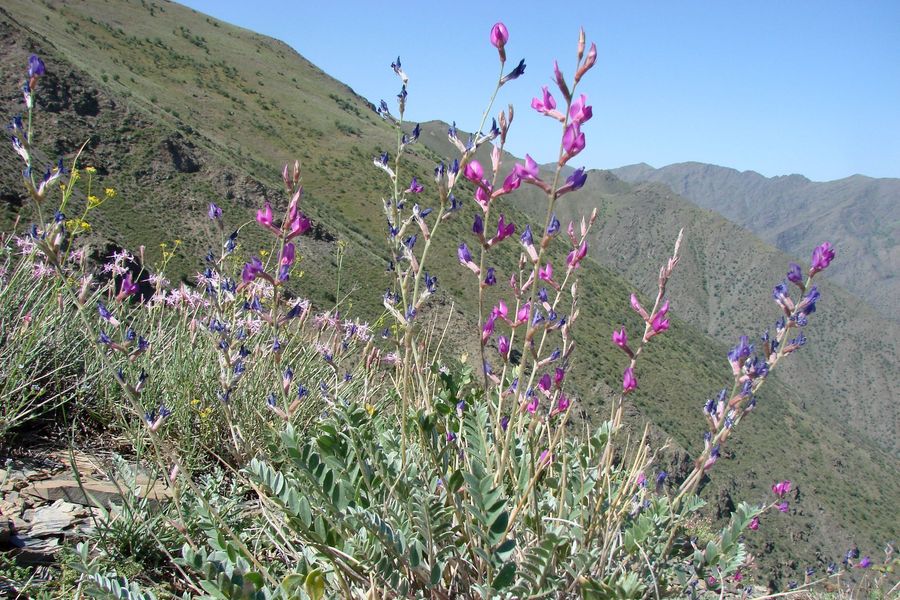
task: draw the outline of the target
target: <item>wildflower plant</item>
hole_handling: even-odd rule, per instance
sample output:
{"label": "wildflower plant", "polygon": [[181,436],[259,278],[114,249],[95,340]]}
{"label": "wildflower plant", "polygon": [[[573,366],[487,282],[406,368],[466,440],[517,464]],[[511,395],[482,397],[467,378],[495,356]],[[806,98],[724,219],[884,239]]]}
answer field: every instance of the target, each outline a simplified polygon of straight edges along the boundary
{"label": "wildflower plant", "polygon": [[[205,209],[214,243],[192,285],[171,286],[165,270],[178,245],[164,248],[162,263],[149,266],[143,252],[116,251],[97,272],[85,257],[90,213],[117,196],[91,169],[58,163],[37,176],[31,126],[35,91],[46,66],[32,56],[23,90],[28,119],[13,120],[13,147],[26,165],[22,175],[37,221],[24,236],[4,237],[1,300],[10,305],[30,276],[48,285],[26,296],[29,312],[3,312],[16,321],[0,351],[18,357],[46,343],[29,325],[56,312],[79,321],[76,330],[94,379],[112,382],[107,393],[139,456],[150,456],[175,497],[166,513],[151,512],[138,501],[143,517],[121,528],[108,514],[102,536],[121,529],[147,553],[147,535],[156,543],[184,597],[245,598],[348,597],[487,598],[581,597],[586,598],[700,597],[751,594],[744,580],[752,562],[743,541],[772,509],[789,513],[790,480],[774,484],[770,503],[740,503],[723,529],[692,537],[703,501],[696,493],[738,425],[756,407],[756,395],[772,369],[806,343],[805,329],[820,297],[814,279],[835,257],[829,243],[815,249],[808,270],[792,264],[785,278],[799,290],[793,299],[785,282],[772,291],[783,316],[757,346],[744,336],[727,356],[733,383],[702,407],[709,426],[692,471],[671,494],[649,443],[649,425],[633,440],[623,426],[625,403],[643,379],[640,360],[672,326],[667,286],[679,263],[683,232],[659,272],[656,298],[645,306],[634,294],[628,303],[644,324],[643,331],[614,330],[610,341],[623,352],[621,389],[611,404],[610,418],[582,437],[567,425],[579,400],[570,390],[579,308],[578,277],[588,265],[588,239],[598,211],[563,225],[556,208],[586,183],[586,171],[572,162],[585,147],[592,108],[578,86],[596,64],[597,50],[580,31],[570,78],[555,61],[550,80],[530,104],[537,114],[559,122],[556,163],[543,169],[530,157],[508,166],[504,150],[515,118],[512,105],[491,117],[497,93],[524,73],[525,61],[507,65],[510,31],[498,22],[488,35],[499,62],[497,81],[475,132],[464,141],[454,122],[447,134],[458,154],[435,165],[432,178],[420,178],[406,154],[422,132],[404,121],[410,80],[398,58],[391,66],[401,84],[394,113],[383,100],[377,112],[396,130],[396,146],[372,161],[389,181],[383,202],[391,287],[383,293],[382,340],[372,332],[376,327],[342,313],[341,301],[321,313],[292,285],[311,220],[301,211],[302,175],[299,161],[281,169],[287,204],[283,213],[265,201],[251,221],[239,224],[214,202]],[[440,287],[431,261],[449,245],[478,300],[476,368],[446,361],[428,303]],[[153,598],[139,584],[105,570],[87,543],[77,549],[85,590],[97,597]],[[69,391],[29,398],[23,390],[47,376],[30,371],[24,379],[0,383],[0,393],[27,398],[0,421],[0,434]],[[523,184],[536,187],[546,200],[543,223],[514,223],[509,203]],[[214,461],[229,474],[228,495],[211,490],[197,473]],[[243,227],[259,227],[268,235],[269,248],[250,255],[241,244]],[[466,220],[467,237],[440,242],[449,219]],[[92,547],[113,564],[123,545],[101,538]],[[873,561],[853,556],[846,567],[867,570]],[[500,260],[500,252],[514,248],[519,260]],[[65,217],[84,196],[79,218]],[[13,266],[13,238],[23,258]],[[53,212],[48,208],[57,188],[60,200]],[[170,550],[179,543],[182,556],[172,559]],[[809,572],[802,588],[818,583]]]}

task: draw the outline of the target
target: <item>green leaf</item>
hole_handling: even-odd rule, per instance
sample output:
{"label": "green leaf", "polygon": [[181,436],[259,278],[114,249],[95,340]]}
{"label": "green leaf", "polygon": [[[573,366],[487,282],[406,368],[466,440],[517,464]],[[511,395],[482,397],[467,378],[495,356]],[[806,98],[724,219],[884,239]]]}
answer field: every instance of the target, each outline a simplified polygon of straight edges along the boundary
{"label": "green leaf", "polygon": [[307,576],[304,584],[304,588],[311,600],[320,600],[324,597],[325,589],[325,579],[322,573],[317,569],[313,569]]}
{"label": "green leaf", "polygon": [[509,562],[502,567],[493,581],[493,586],[495,589],[500,590],[511,585],[514,580],[516,572],[516,566],[514,562]]}

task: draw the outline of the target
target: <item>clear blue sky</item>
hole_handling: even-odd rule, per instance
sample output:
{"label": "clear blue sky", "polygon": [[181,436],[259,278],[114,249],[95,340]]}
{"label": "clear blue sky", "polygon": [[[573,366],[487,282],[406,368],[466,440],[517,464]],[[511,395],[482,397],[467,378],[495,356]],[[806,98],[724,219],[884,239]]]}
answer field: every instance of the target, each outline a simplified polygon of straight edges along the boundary
{"label": "clear blue sky", "polygon": [[246,1],[189,0],[183,3],[220,19],[280,39],[327,72],[375,103],[383,97],[392,103],[399,85],[389,66],[398,53],[410,78],[408,119],[456,121],[462,130],[476,127],[496,73],[496,52],[487,39],[492,24],[501,19],[510,30],[509,63],[526,58],[527,74],[504,88],[499,106],[512,102],[518,110],[508,149],[521,156],[528,152],[542,163],[556,158],[557,128],[529,108],[530,101],[551,78],[554,57],[569,78],[572,74],[579,25],[600,49],[597,67],[581,85],[594,109],[594,119],[586,125],[587,147],[574,163],[592,168],[610,168],[643,161],[656,167],[692,160],[757,171],[768,176],[801,173],[815,180],[837,179],[856,173],[879,177],[900,177],[900,1],[873,2],[782,1],[726,2],[703,1],[565,2],[373,2],[260,0]]}

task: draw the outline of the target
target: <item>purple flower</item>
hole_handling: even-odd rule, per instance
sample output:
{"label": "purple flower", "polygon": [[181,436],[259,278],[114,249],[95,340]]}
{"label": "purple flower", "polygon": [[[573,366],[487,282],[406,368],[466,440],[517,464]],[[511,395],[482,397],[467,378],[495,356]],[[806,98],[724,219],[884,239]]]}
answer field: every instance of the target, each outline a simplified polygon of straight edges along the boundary
{"label": "purple flower", "polygon": [[501,85],[511,80],[517,79],[519,77],[524,74],[526,66],[523,58],[515,68],[509,73],[501,79]]}
{"label": "purple flower", "polygon": [[811,276],[818,272],[823,270],[828,267],[835,256],[835,252],[830,243],[826,242],[819,246],[813,251],[811,264],[810,275]]}
{"label": "purple flower", "polygon": [[859,568],[864,569],[869,567],[872,563],[869,556],[864,556],[859,562],[856,566],[856,568]]}
{"label": "purple flower", "polygon": [[786,275],[788,280],[798,285],[801,285],[803,281],[802,271],[800,266],[795,263],[790,263],[788,271]]}
{"label": "purple flower", "polygon": [[567,179],[567,183],[572,185],[571,186],[570,190],[575,190],[579,189],[583,186],[586,181],[587,177],[584,167],[582,167],[573,172]]}
{"label": "purple flower", "polygon": [[484,231],[484,225],[482,217],[480,215],[476,214],[475,218],[473,223],[472,230],[475,235],[482,236]]}
{"label": "purple flower", "polygon": [[507,223],[506,222],[503,214],[501,214],[498,221],[497,232],[495,237],[492,241],[492,243],[497,243],[510,236],[515,232],[515,226],[513,222]]}
{"label": "purple flower", "polygon": [[492,266],[487,269],[486,275],[484,281],[484,285],[491,286],[495,285],[496,283],[495,269]]}
{"label": "purple flower", "polygon": [[547,229],[546,234],[548,236],[552,236],[556,234],[560,229],[560,222],[557,217],[555,212],[552,213],[550,223]]}
{"label": "purple flower", "polygon": [[209,218],[213,220],[217,220],[221,219],[223,215],[223,211],[219,206],[214,203],[210,203],[208,209],[208,214]]}
{"label": "purple flower", "polygon": [[36,55],[32,54],[29,58],[29,61],[27,74],[30,79],[46,75],[45,63]]}
{"label": "purple flower", "polygon": [[406,191],[410,193],[416,194],[420,193],[424,190],[424,186],[420,184],[415,176],[411,180],[409,187]]}
{"label": "purple flower", "polygon": [[491,44],[495,46],[498,50],[503,49],[509,38],[509,33],[505,25],[501,22],[497,22],[492,28],[490,34],[490,38]]}
{"label": "purple flower", "polygon": [[465,263],[472,262],[472,256],[466,244],[462,243],[458,248],[458,258],[461,263]]}
{"label": "purple flower", "polygon": [[245,284],[253,281],[263,270],[263,266],[261,261],[258,257],[253,257],[250,262],[246,263],[242,270],[242,279]]}
{"label": "purple flower", "polygon": [[789,510],[789,504],[787,501],[783,501],[785,502],[782,502],[776,506],[779,511],[783,513],[787,513]]}

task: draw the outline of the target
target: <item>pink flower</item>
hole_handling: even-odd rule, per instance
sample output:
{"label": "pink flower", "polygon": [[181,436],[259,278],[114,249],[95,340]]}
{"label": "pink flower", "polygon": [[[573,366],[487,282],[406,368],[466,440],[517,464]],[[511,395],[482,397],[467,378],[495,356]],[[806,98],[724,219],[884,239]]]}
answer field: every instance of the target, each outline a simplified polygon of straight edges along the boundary
{"label": "pink flower", "polygon": [[759,517],[753,517],[748,525],[749,529],[754,531],[758,530],[760,524],[760,520]]}
{"label": "pink flower", "polygon": [[477,160],[471,160],[466,166],[463,173],[465,177],[477,185],[481,181],[484,176],[483,168]]}
{"label": "pink flower", "polygon": [[772,486],[772,490],[774,494],[778,496],[779,498],[783,498],[785,494],[789,493],[791,489],[791,480],[784,480],[784,481],[777,483]]}
{"label": "pink flower", "polygon": [[542,98],[532,98],[531,107],[540,113],[552,117],[562,122],[566,119],[563,114],[556,110],[557,104],[547,86],[542,86]]}
{"label": "pink flower", "polygon": [[273,216],[273,212],[270,203],[266,201],[264,209],[257,211],[256,219],[258,223],[264,227],[268,228],[272,228]]}
{"label": "pink flower", "polygon": [[667,300],[662,307],[657,313],[652,320],[651,323],[652,333],[657,334],[666,331],[669,327],[669,321],[666,317],[666,314],[669,308],[669,303]]}
{"label": "pink flower", "polygon": [[508,41],[509,37],[509,33],[505,25],[501,22],[497,22],[492,28],[490,34],[490,38],[491,44],[495,46],[498,50],[503,48]]}
{"label": "pink flower", "polygon": [[586,95],[581,94],[579,98],[572,103],[569,110],[569,115],[571,122],[579,125],[591,119],[592,117],[592,107],[587,105],[586,104]]}
{"label": "pink flower", "polygon": [[619,331],[613,331],[612,338],[613,343],[623,349],[627,347],[627,333],[623,325]]}
{"label": "pink flower", "polygon": [[626,394],[632,391],[637,388],[637,383],[632,366],[625,369],[623,376],[623,393]]}
{"label": "pink flower", "polygon": [[538,273],[540,279],[545,281],[552,282],[553,273],[552,264],[548,262],[544,266],[540,268]]}
{"label": "pink flower", "polygon": [[574,121],[566,127],[563,138],[563,148],[566,154],[564,160],[566,161],[573,157],[583,150],[585,146],[585,136],[580,130],[580,125]]}
{"label": "pink flower", "polygon": [[526,154],[524,166],[516,163],[514,170],[521,178],[537,179],[539,174],[539,166],[530,155]]}

